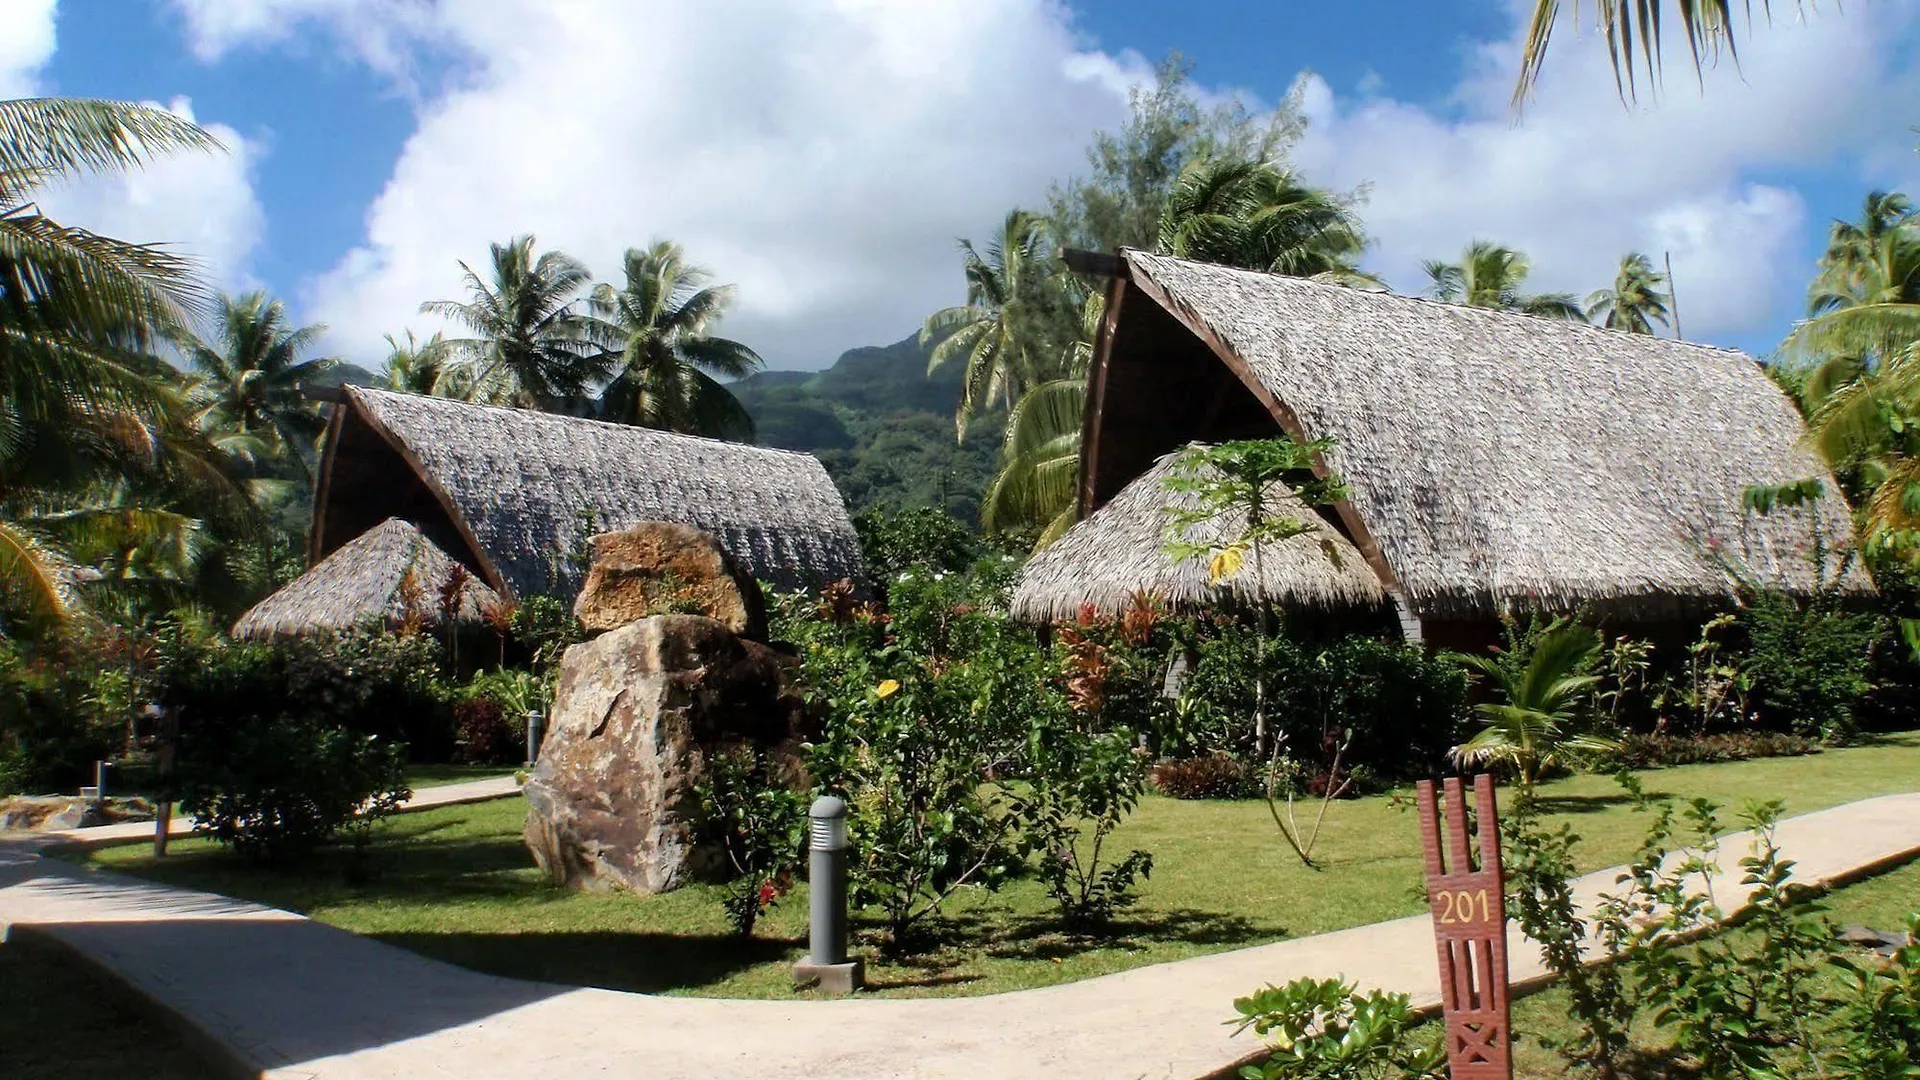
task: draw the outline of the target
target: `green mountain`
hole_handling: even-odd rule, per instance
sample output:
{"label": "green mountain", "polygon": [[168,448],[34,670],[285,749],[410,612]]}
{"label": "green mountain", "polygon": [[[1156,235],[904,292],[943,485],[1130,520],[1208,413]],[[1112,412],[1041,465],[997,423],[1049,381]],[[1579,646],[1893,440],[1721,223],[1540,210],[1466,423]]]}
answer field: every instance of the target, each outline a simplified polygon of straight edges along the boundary
{"label": "green mountain", "polygon": [[954,364],[930,377],[927,372],[929,350],[914,335],[888,346],[856,348],[842,354],[831,367],[816,372],[767,370],[730,385],[754,419],[761,444],[814,453],[823,462],[852,509],[943,505],[963,521],[975,522],[981,497],[996,468],[1004,414],[994,413],[975,420],[964,442],[956,441],[952,415],[961,391],[961,370]]}

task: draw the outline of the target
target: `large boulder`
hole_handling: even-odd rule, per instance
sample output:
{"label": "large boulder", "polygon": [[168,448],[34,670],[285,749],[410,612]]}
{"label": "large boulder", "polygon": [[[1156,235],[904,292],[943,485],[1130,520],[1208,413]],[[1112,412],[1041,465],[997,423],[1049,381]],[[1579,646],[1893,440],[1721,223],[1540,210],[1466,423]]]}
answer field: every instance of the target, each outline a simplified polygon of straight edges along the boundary
{"label": "large boulder", "polygon": [[538,763],[524,789],[530,808],[523,835],[537,862],[555,883],[586,888],[618,887],[658,893],[723,871],[724,853],[699,844],[700,803],[695,790],[713,753],[744,744],[774,756],[778,772],[798,789],[806,786],[801,744],[805,711],[792,683],[793,658],[741,637],[716,620],[686,614],[645,618],[569,649],[564,657],[550,725]]}
{"label": "large boulder", "polygon": [[767,619],[762,591],[749,573],[708,533],[684,524],[656,522],[591,537],[591,568],[574,605],[574,613],[589,634],[614,630],[652,615],[671,613],[701,614],[721,622],[733,633],[759,642],[767,639]]}

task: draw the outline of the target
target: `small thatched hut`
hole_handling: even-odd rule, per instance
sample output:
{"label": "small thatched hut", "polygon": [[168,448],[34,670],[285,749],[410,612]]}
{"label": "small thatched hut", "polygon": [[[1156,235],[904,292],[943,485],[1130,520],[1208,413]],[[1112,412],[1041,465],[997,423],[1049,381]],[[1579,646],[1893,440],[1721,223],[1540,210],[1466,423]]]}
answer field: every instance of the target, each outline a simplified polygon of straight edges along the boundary
{"label": "small thatched hut", "polygon": [[[1086,607],[1111,618],[1132,606],[1136,592],[1143,590],[1174,611],[1231,603],[1251,607],[1264,600],[1286,609],[1328,611],[1385,606],[1387,593],[1352,543],[1284,488],[1270,493],[1275,516],[1294,518],[1312,531],[1263,548],[1258,568],[1250,561],[1216,589],[1204,559],[1176,559],[1167,553],[1168,530],[1176,513],[1198,507],[1196,495],[1168,493],[1165,486],[1181,451],[1164,456],[1113,499],[1028,561],[1010,604],[1015,618],[1042,623],[1070,621]],[[1197,544],[1219,543],[1234,536],[1233,522],[1216,518],[1183,530],[1183,540]]]}
{"label": "small thatched hut", "polygon": [[[1116,257],[1072,253],[1079,265],[1112,276],[1091,375],[1082,446],[1079,532],[1112,529],[1111,517],[1097,514],[1168,453],[1190,442],[1289,436],[1333,441],[1316,470],[1345,479],[1351,498],[1331,508],[1330,524],[1357,550],[1413,635],[1478,640],[1501,610],[1584,608],[1615,621],[1667,621],[1728,601],[1740,578],[1801,593],[1819,585],[1812,542],[1836,552],[1849,545],[1849,517],[1823,464],[1803,444],[1800,416],[1752,358],[1731,350],[1128,251]],[[1743,505],[1750,486],[1826,479],[1828,492],[1812,506],[1761,516]],[[1841,588],[1868,593],[1872,584],[1850,563]]]}
{"label": "small thatched hut", "polygon": [[711,533],[757,577],[788,588],[863,576],[858,541],[843,501],[819,461],[808,455],[565,416],[346,386],[331,420],[317,488],[309,558],[317,563],[390,516],[405,519],[503,596],[576,592],[585,568],[570,555],[583,551],[588,536],[653,520],[688,524]]}
{"label": "small thatched hut", "polygon": [[342,630],[376,621],[392,627],[406,620],[409,605],[424,626],[442,622],[443,600],[457,572],[465,573],[453,611],[455,622],[479,622],[488,608],[499,603],[501,597],[426,538],[414,525],[399,519],[389,519],[336,550],[298,578],[249,610],[232,628],[235,638],[261,639],[330,630]]}

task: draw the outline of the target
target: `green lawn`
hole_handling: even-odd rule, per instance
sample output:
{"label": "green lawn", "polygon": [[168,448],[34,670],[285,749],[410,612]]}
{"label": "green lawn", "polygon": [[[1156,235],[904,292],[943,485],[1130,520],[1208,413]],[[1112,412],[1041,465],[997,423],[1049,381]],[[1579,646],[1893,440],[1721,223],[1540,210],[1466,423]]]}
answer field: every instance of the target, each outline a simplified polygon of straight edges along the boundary
{"label": "green lawn", "polygon": [[[698,886],[659,896],[568,893],[543,884],[520,841],[524,803],[515,799],[403,815],[386,827],[373,852],[372,879],[350,884],[343,853],[330,853],[296,870],[245,867],[204,841],[179,842],[162,862],[137,846],[74,855],[92,864],[298,910],[320,920],[471,967],[504,975],[650,992],[752,997],[791,997],[789,965],[804,950],[805,890],[787,897],[749,942],[733,938],[720,908],[720,889]],[[967,890],[948,903],[937,948],[908,962],[873,964],[870,982],[889,996],[977,994],[1070,981],[1136,966],[1363,924],[1422,911],[1416,825],[1411,813],[1382,796],[1336,804],[1319,844],[1324,870],[1307,870],[1281,845],[1263,803],[1183,802],[1150,797],[1119,836],[1117,849],[1144,848],[1155,853],[1154,873],[1117,937],[1095,942],[1070,939],[1054,926],[1051,903],[1036,880],[1015,881],[997,894]],[[1645,774],[1649,792],[1717,798],[1735,806],[1751,798],[1784,798],[1791,814],[1920,786],[1920,736],[1906,735],[1875,745],[1800,758],[1678,768]],[[1579,776],[1542,787],[1550,805],[1587,838],[1580,848],[1586,868],[1601,868],[1630,858],[1645,828],[1608,777]]]}
{"label": "green lawn", "polygon": [[211,1073],[207,1065],[191,1053],[175,1032],[58,954],[27,946],[0,944],[0,1075],[10,1080],[121,1080],[136,1076],[146,1080],[200,1080]]}
{"label": "green lawn", "polygon": [[414,765],[410,765],[406,772],[409,785],[416,789],[442,786],[514,774],[517,767],[509,766]]}

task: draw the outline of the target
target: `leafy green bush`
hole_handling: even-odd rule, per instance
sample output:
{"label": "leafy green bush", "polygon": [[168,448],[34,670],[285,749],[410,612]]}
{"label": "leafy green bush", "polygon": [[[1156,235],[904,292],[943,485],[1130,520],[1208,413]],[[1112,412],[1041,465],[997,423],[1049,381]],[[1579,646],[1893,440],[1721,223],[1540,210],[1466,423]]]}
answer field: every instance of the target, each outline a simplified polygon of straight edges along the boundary
{"label": "leafy green bush", "polygon": [[125,734],[126,714],[103,708],[91,682],[103,681],[110,674],[87,666],[77,651],[63,646],[54,656],[34,653],[19,643],[0,637],[0,795],[74,790],[90,781],[92,762],[110,757]]}
{"label": "leafy green bush", "polygon": [[1629,734],[1621,738],[1613,749],[1600,753],[1593,762],[1596,771],[1613,772],[1623,769],[1640,770],[1684,765],[1815,754],[1822,751],[1822,743],[1810,738],[1773,732],[1753,732],[1749,731],[1696,736],[1649,735]]}
{"label": "leafy green bush", "polygon": [[1856,708],[1871,688],[1867,676],[1873,665],[1875,648],[1888,636],[1885,624],[1876,614],[1844,610],[1836,596],[1823,593],[1806,600],[1772,592],[1752,596],[1738,617],[1747,642],[1742,668],[1752,683],[1760,720],[1768,728],[1831,741],[1852,738],[1859,729]]}
{"label": "leafy green bush", "polygon": [[733,879],[723,903],[730,922],[741,936],[750,936],[760,914],[776,902],[802,859],[808,821],[806,793],[794,790],[784,777],[778,776],[768,758],[747,745],[713,754],[708,760],[706,774],[696,788],[703,812],[702,839],[719,847],[726,854]]}
{"label": "leafy green bush", "polygon": [[1157,762],[1149,772],[1149,781],[1155,790],[1168,797],[1185,800],[1200,799],[1249,799],[1261,797],[1261,782],[1254,769],[1244,762],[1224,754],[1214,754],[1201,757]]}
{"label": "leafy green bush", "polygon": [[1137,849],[1114,861],[1103,861],[1106,841],[1136,807],[1144,787],[1144,757],[1135,752],[1133,734],[1125,729],[1096,733],[1085,730],[1068,717],[1059,717],[1057,723],[1037,725],[1030,735],[1024,787],[1012,798],[1012,811],[1021,818],[1025,849],[1039,855],[1038,869],[1067,926],[1077,929],[1104,927],[1117,911],[1134,903],[1137,884],[1151,875],[1152,853]]}
{"label": "leafy green bush", "polygon": [[454,703],[453,708],[455,749],[452,756],[455,763],[475,765],[500,765],[517,763],[524,759],[524,719],[518,729],[508,719],[500,704],[491,698],[477,697]]}
{"label": "leafy green bush", "polygon": [[183,733],[176,791],[182,810],[196,820],[196,828],[250,859],[281,859],[302,853],[352,827],[364,829],[393,812],[412,794],[405,777],[405,748],[364,734],[304,717],[264,715],[216,730],[202,726]]}
{"label": "leafy green bush", "polygon": [[966,526],[939,508],[920,507],[909,509],[873,508],[855,515],[854,524],[869,571],[881,583],[889,583],[902,573],[913,570],[954,574],[966,571],[983,553],[977,538]]}
{"label": "leafy green bush", "polygon": [[[1268,720],[1293,756],[1324,770],[1335,744],[1350,730],[1352,734],[1345,760],[1392,779],[1427,775],[1441,765],[1463,724],[1468,680],[1459,665],[1404,644],[1363,635],[1349,635],[1321,643],[1284,635],[1267,643]],[[1254,706],[1253,669],[1258,648],[1250,631],[1228,624],[1199,644],[1199,662],[1189,676],[1182,706],[1188,719],[1179,745],[1158,748],[1170,757],[1194,757],[1220,752],[1243,756],[1252,750],[1252,734],[1245,721]]]}
{"label": "leafy green bush", "polygon": [[1251,1028],[1258,1035],[1273,1038],[1272,1053],[1265,1062],[1242,1067],[1238,1074],[1247,1080],[1390,1080],[1445,1077],[1447,1073],[1445,1047],[1439,1037],[1416,1039],[1415,1031],[1420,1022],[1408,995],[1373,991],[1361,996],[1354,985],[1338,979],[1316,980],[1302,977],[1281,988],[1271,986],[1233,1003],[1240,1019],[1235,1033]]}

